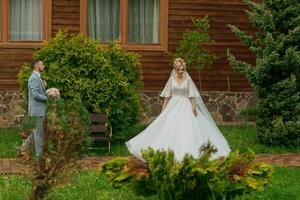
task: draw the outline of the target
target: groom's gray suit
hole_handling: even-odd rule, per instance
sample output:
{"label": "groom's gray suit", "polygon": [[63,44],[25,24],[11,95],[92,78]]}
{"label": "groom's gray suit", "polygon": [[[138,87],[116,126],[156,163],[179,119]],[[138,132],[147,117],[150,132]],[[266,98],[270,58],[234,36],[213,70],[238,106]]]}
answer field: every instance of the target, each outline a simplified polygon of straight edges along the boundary
{"label": "groom's gray suit", "polygon": [[45,86],[41,78],[39,73],[35,71],[34,70],[30,77],[28,83],[28,116],[33,117],[35,117],[37,121],[36,128],[32,134],[26,139],[22,145],[21,150],[24,151],[29,148],[30,145],[34,140],[36,157],[39,159],[42,153],[43,139],[43,123],[46,110],[46,103],[48,98],[46,94]]}

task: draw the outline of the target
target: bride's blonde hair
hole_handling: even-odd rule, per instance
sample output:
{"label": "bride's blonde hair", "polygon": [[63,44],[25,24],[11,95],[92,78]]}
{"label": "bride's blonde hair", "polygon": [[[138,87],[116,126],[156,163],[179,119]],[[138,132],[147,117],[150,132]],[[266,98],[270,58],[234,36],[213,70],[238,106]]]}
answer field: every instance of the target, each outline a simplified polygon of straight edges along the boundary
{"label": "bride's blonde hair", "polygon": [[177,64],[178,62],[182,64],[183,65],[185,70],[186,70],[186,64],[184,60],[181,58],[179,57],[175,59],[173,63],[174,70],[175,68],[177,71],[178,66],[177,68]]}

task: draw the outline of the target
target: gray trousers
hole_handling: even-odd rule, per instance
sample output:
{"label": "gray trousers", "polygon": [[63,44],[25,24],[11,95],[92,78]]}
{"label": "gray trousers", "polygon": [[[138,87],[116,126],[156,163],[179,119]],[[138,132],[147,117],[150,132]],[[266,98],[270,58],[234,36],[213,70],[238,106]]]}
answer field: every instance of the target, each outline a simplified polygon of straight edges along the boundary
{"label": "gray trousers", "polygon": [[21,151],[25,151],[30,148],[31,145],[34,141],[35,153],[37,158],[40,158],[42,154],[43,146],[43,127],[44,117],[36,117],[36,129],[26,138],[21,147]]}

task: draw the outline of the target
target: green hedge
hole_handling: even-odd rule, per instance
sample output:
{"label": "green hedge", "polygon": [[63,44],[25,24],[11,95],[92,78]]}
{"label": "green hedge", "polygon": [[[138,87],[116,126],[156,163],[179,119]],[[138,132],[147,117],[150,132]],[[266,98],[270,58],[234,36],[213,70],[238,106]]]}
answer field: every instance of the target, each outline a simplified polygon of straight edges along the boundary
{"label": "green hedge", "polygon": [[143,154],[147,164],[133,160],[129,158],[116,158],[100,165],[100,171],[113,181],[113,185],[118,187],[123,186],[133,187],[137,192],[145,194],[158,194],[159,199],[185,200],[212,199],[231,199],[250,192],[257,191],[262,191],[272,178],[273,170],[269,164],[254,161],[255,157],[253,152],[249,151],[243,154],[239,154],[239,152],[232,152],[227,158],[218,160],[210,160],[211,153],[216,150],[211,146],[202,146],[202,157],[197,159],[187,154],[181,162],[175,162],[173,151],[156,151],[149,149]]}
{"label": "green hedge", "polygon": [[[117,43],[112,43],[107,47],[101,47],[96,40],[77,35],[71,37],[64,32],[60,32],[41,49],[34,53],[35,57],[43,60],[45,67],[45,73],[41,76],[47,81],[48,87],[55,87],[59,89],[62,98],[66,100],[75,99],[80,99],[89,112],[98,113],[108,113],[113,129],[113,139],[125,139],[127,131],[138,121],[141,111],[140,97],[138,90],[142,85],[139,58],[137,54],[124,52]],[[27,95],[27,81],[32,71],[28,64],[24,64],[19,74],[19,79],[22,91]]]}

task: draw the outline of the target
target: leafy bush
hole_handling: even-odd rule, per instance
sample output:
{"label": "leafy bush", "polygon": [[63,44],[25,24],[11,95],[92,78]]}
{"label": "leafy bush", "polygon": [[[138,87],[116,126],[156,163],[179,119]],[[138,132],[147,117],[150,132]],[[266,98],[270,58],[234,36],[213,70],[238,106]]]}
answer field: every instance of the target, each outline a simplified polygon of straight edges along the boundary
{"label": "leafy bush", "polygon": [[56,180],[61,173],[65,172],[78,164],[78,159],[85,147],[85,143],[88,139],[88,134],[89,114],[80,101],[76,100],[66,102],[61,99],[57,99],[49,104],[45,118],[44,127],[44,141],[42,158],[38,161],[32,161],[31,166],[33,174],[32,181],[34,186],[32,196],[32,200],[41,200],[48,199],[49,193],[55,184]]}
{"label": "leafy bush", "polygon": [[36,117],[25,116],[22,120],[21,123],[20,127],[21,127],[20,131],[19,135],[20,134],[22,138],[27,138],[33,131],[36,127],[37,121],[36,122]]}
{"label": "leafy bush", "polygon": [[[89,112],[98,113],[108,113],[110,121],[114,129],[113,139],[124,139],[128,128],[135,124],[138,120],[141,111],[140,98],[138,90],[141,86],[141,78],[140,65],[137,54],[128,53],[120,49],[119,45],[115,43],[111,43],[108,47],[100,47],[98,41],[78,35],[70,37],[64,32],[59,32],[46,46],[34,53],[34,56],[44,61],[45,71],[42,76],[46,80],[49,87],[58,87],[62,98],[68,100],[76,98],[80,99]],[[27,81],[31,71],[30,66],[25,64],[22,68],[19,74],[19,79],[22,91],[27,94]]]}
{"label": "leafy bush", "polygon": [[236,59],[232,54],[228,53],[228,58],[232,67],[236,70],[244,74],[256,91],[259,99],[256,113],[258,132],[258,136],[261,142],[268,145],[300,146],[300,133],[295,129],[290,127],[299,127],[300,123],[299,119],[300,113],[300,39],[300,24],[299,18],[300,2],[297,0],[288,0],[284,1],[278,0],[267,0],[260,3],[256,3],[250,0],[243,0],[248,4],[249,8],[247,12],[251,21],[259,29],[255,35],[249,35],[239,29],[235,26],[230,25],[231,30],[240,38],[242,42],[249,46],[251,51],[256,54],[256,63],[255,67],[248,63]]}
{"label": "leafy bush", "polygon": [[[147,161],[147,166],[138,165],[148,173],[136,173],[136,167],[128,167],[132,161],[128,158],[116,158],[101,165],[100,170],[112,180],[115,185],[121,186],[125,185],[137,188],[141,185],[147,185],[148,193],[156,192],[161,199],[172,199],[177,200],[192,199],[221,199],[232,198],[253,191],[262,191],[269,182],[273,172],[272,167],[268,164],[255,162],[254,152],[250,151],[240,155],[237,151],[231,153],[227,158],[216,160],[210,160],[211,154],[217,151],[209,144],[201,148],[202,156],[196,159],[187,154],[181,162],[175,162],[173,151],[155,151],[151,148],[143,152],[143,156]],[[142,171],[140,168],[138,171]]]}
{"label": "leafy bush", "polygon": [[139,160],[133,159],[126,157],[117,157],[109,161],[101,164],[100,164],[99,168],[102,173],[108,177],[113,184],[113,186],[118,188],[126,186],[127,187],[133,188],[139,193],[146,195],[152,194],[156,191],[154,190],[153,185],[148,183],[152,180],[149,179],[150,172],[148,166],[143,162]]}
{"label": "leafy bush", "polygon": [[243,117],[245,120],[250,121],[256,121],[257,117],[257,112],[258,112],[256,107],[250,107],[243,109],[238,115],[239,117]]}
{"label": "leafy bush", "polygon": [[[258,133],[263,142],[269,144],[280,146],[283,144],[288,147],[292,147],[299,146],[300,142],[300,123],[298,122],[292,121],[284,122],[282,118],[279,117],[272,121],[270,128],[259,132],[260,128],[259,126],[258,131]],[[263,131],[264,135],[260,135]],[[260,123],[265,120],[261,120]],[[269,140],[272,139],[272,141]]]}

